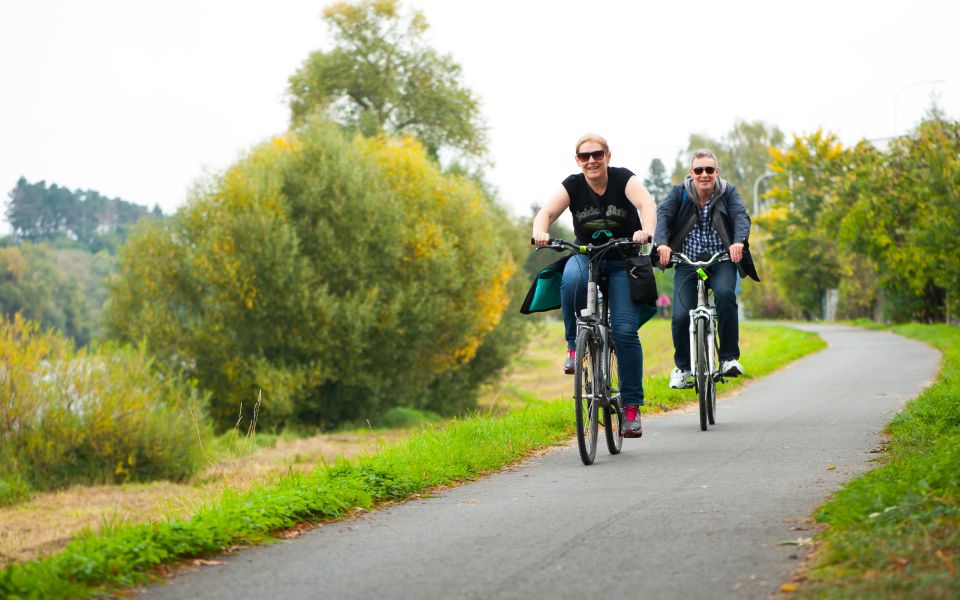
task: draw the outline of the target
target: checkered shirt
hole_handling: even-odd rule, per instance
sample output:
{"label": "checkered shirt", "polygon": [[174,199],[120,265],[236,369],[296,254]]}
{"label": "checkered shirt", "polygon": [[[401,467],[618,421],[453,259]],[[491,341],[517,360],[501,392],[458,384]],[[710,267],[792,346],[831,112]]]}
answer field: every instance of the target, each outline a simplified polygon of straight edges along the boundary
{"label": "checkered shirt", "polygon": [[702,252],[711,256],[715,253],[722,251],[724,247],[719,235],[712,225],[709,218],[709,210],[712,202],[708,202],[705,206],[698,211],[698,218],[683,244],[681,252],[695,261]]}

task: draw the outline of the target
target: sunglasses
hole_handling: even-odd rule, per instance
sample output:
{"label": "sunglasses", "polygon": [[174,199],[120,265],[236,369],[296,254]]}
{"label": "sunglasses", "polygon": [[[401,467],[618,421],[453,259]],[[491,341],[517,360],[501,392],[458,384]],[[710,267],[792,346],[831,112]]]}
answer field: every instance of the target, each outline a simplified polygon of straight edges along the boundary
{"label": "sunglasses", "polygon": [[707,174],[713,175],[716,171],[716,167],[708,166],[706,167],[696,167],[692,169],[693,173],[697,175],[701,175],[705,170]]}
{"label": "sunglasses", "polygon": [[587,163],[591,157],[595,160],[599,161],[603,159],[605,155],[605,150],[597,150],[590,152],[580,152],[576,153],[577,158],[580,162]]}

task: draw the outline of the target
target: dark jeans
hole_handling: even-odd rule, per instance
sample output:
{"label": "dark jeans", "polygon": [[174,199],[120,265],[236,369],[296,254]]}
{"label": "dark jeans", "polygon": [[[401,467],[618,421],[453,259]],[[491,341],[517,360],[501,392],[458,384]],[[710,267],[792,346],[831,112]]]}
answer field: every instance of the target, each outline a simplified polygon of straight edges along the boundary
{"label": "dark jeans", "polygon": [[[643,365],[643,355],[638,333],[643,315],[640,305],[633,303],[630,298],[629,286],[623,261],[600,260],[598,272],[607,274],[609,280],[606,298],[610,308],[611,334],[617,351],[619,376],[621,385],[621,396],[623,405],[644,405],[644,396],[642,383]],[[575,254],[567,261],[561,281],[561,301],[568,349],[574,349],[576,340],[576,314],[586,306],[587,258],[581,254]]]}
{"label": "dark jeans", "polygon": [[[738,307],[736,297],[737,270],[733,262],[721,262],[707,269],[709,283],[713,290],[718,319],[719,351],[719,361],[739,359],[739,338]],[[697,276],[694,268],[687,265],[677,265],[675,274],[672,319],[672,333],[675,352],[674,358],[676,367],[684,371],[689,371],[691,367],[689,333],[689,310],[696,307]]]}

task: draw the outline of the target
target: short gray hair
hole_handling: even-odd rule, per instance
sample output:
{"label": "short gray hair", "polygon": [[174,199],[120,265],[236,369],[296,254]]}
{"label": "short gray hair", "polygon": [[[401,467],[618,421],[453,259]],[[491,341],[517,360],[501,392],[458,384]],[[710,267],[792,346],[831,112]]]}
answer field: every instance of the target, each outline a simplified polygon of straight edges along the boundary
{"label": "short gray hair", "polygon": [[690,169],[693,165],[693,161],[699,158],[709,158],[713,159],[718,170],[720,169],[719,161],[717,157],[711,150],[707,149],[700,149],[693,152],[690,161]]}

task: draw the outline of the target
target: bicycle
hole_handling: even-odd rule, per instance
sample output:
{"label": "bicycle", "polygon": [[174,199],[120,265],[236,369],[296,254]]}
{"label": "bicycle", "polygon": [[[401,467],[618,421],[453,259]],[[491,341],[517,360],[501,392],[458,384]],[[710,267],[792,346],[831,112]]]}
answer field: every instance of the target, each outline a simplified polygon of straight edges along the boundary
{"label": "bicycle", "polygon": [[696,269],[697,278],[697,306],[689,310],[690,319],[689,332],[691,365],[694,376],[694,386],[698,394],[699,406],[700,429],[705,432],[709,425],[715,425],[716,413],[716,383],[725,381],[719,366],[719,347],[717,331],[717,314],[710,291],[706,269],[712,265],[731,260],[727,251],[721,251],[704,261],[694,261],[682,253],[672,253],[670,264],[686,264]]}
{"label": "bicycle", "polygon": [[624,408],[620,403],[620,387],[617,357],[611,334],[608,305],[600,289],[603,282],[598,280],[598,261],[608,252],[621,247],[637,248],[642,245],[629,239],[613,239],[599,245],[582,245],[559,239],[550,239],[547,244],[541,247],[561,251],[565,249],[588,255],[587,305],[577,316],[577,330],[575,350],[574,392],[577,438],[580,457],[584,465],[590,465],[595,461],[600,410],[602,407],[604,430],[608,451],[612,456],[621,452],[623,441]]}

